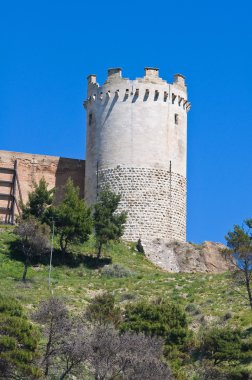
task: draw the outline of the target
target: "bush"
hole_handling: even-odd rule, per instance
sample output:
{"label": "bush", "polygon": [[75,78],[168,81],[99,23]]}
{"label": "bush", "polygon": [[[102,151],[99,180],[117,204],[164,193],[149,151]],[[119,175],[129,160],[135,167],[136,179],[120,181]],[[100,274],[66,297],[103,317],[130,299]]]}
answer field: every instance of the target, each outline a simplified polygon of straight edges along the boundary
{"label": "bush", "polygon": [[158,304],[142,302],[126,306],[124,321],[121,326],[121,331],[127,331],[129,330],[139,332],[143,332],[147,335],[154,336],[154,335],[162,337],[164,339],[166,346],[182,346],[185,342],[188,335],[188,329],[186,316],[182,308],[174,303],[164,301]]}
{"label": "bush", "polygon": [[86,310],[84,315],[84,319],[90,321],[88,322],[97,323],[101,325],[108,324],[112,324],[115,326],[117,326],[121,320],[121,311],[119,307],[115,306],[115,299],[113,295],[109,293],[104,293],[98,295],[92,299]]}
{"label": "bush", "polygon": [[241,353],[242,346],[241,331],[237,329],[232,329],[229,327],[220,328],[214,327],[209,330],[204,332],[199,350],[199,354],[204,358],[212,361],[216,365],[224,362],[228,362],[230,364],[235,364],[239,362],[242,357],[242,351]]}
{"label": "bush", "polygon": [[136,248],[139,253],[145,254],[143,246],[141,242],[141,239],[139,238],[136,245]]}
{"label": "bush", "polygon": [[121,295],[121,301],[128,301],[133,300],[137,298],[136,294],[132,293],[125,293]]}
{"label": "bush", "polygon": [[191,314],[192,315],[196,315],[200,314],[200,310],[199,310],[198,306],[192,303],[191,303],[187,305],[186,304],[185,311]]}
{"label": "bush", "polygon": [[249,370],[247,370],[238,365],[238,366],[234,367],[224,366],[218,366],[214,365],[211,361],[206,360],[202,360],[200,363],[199,369],[196,371],[197,375],[196,379],[203,380],[247,380],[251,379],[249,372]]}
{"label": "bush", "polygon": [[129,269],[122,266],[118,264],[113,264],[111,265],[106,265],[102,268],[101,273],[103,275],[107,277],[113,277],[118,278],[129,277],[133,275],[133,271],[132,273]]}
{"label": "bush", "polygon": [[225,313],[223,317],[223,321],[226,321],[232,318],[232,313],[230,312],[226,312],[228,313]]}
{"label": "bush", "polygon": [[0,295],[0,374],[0,378],[5,379],[28,379],[31,375],[33,379],[39,377],[40,371],[35,367],[33,363],[36,353],[39,337],[37,329],[29,322],[24,314],[20,303],[14,299],[4,297]]}

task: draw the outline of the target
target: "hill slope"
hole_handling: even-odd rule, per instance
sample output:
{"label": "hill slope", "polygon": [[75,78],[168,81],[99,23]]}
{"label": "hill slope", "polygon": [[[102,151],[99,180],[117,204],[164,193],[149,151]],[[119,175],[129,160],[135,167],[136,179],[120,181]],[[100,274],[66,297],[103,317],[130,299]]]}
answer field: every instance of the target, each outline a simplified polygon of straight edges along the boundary
{"label": "hill slope", "polygon": [[[185,306],[193,304],[195,311],[190,315],[192,326],[197,327],[197,325],[211,321],[224,321],[226,313],[231,313],[231,324],[245,326],[252,325],[251,313],[246,302],[233,288],[231,280],[228,273],[221,274],[193,273],[167,273],[156,267],[143,256],[135,251],[134,246],[123,243],[110,245],[105,256],[111,256],[113,264],[118,264],[119,268],[111,270],[106,267],[97,267],[96,262],[86,257],[82,260],[78,258],[71,263],[71,267],[64,265],[53,266],[52,275],[52,290],[54,295],[63,296],[71,308],[76,311],[82,309],[88,301],[98,293],[104,290],[111,291],[116,296],[116,301],[122,305],[126,302],[133,300],[150,299],[161,297],[171,299]],[[0,235],[0,271],[1,281],[0,290],[3,294],[17,297],[27,309],[33,309],[41,299],[48,297],[50,293],[48,285],[48,265],[37,264],[29,268],[27,277],[28,281],[25,285],[20,281],[22,274],[23,264],[19,256],[12,254],[16,239],[12,228],[1,228]],[[75,252],[80,251],[86,255],[94,252],[94,244],[92,239],[88,244],[72,248]],[[53,265],[61,252],[55,249]],[[128,277],[113,277],[122,274],[119,272]],[[45,262],[49,260],[45,257]]]}

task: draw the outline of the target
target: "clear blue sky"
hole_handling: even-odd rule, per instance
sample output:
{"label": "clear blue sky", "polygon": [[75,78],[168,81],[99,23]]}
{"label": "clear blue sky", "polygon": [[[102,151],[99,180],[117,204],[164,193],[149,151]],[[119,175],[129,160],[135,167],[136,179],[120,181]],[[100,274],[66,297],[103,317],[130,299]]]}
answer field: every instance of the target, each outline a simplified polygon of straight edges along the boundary
{"label": "clear blue sky", "polygon": [[241,223],[244,218],[252,217],[251,189],[252,185],[252,151],[251,147],[252,131],[251,69],[252,65],[252,28],[251,23],[252,5],[250,1],[183,1],[91,1],[80,0],[64,1],[1,1],[0,19],[0,149],[54,155],[84,159],[85,113],[82,105],[86,91],[86,76],[91,73],[97,74],[98,82],[103,83],[108,67],[122,67],[124,76],[132,78],[143,75],[144,66],[159,67],[161,76],[170,81],[177,72],[184,74],[187,80],[189,95],[192,105],[188,121],[188,241],[200,242],[204,240],[224,241],[224,234],[236,223]]}

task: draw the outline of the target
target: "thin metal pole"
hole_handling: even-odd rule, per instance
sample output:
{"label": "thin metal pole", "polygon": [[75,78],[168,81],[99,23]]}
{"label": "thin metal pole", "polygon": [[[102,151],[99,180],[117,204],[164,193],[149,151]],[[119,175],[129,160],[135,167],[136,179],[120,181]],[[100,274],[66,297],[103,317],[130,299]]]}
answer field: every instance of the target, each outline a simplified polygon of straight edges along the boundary
{"label": "thin metal pole", "polygon": [[97,187],[96,185],[97,194],[96,195],[98,199],[98,195],[99,183],[99,171],[98,173],[99,169],[99,161],[97,161],[97,171],[96,175]]}
{"label": "thin metal pole", "polygon": [[54,245],[54,230],[55,222],[53,219],[53,227],[52,231],[51,244],[50,259],[49,270],[49,274],[48,278],[49,288],[51,285],[51,277],[52,261],[52,257]]}
{"label": "thin metal pole", "polygon": [[16,180],[17,164],[17,160],[15,160],[14,165],[13,181],[13,185],[12,200],[12,218],[11,223],[14,224],[15,220],[15,210],[16,194]]}

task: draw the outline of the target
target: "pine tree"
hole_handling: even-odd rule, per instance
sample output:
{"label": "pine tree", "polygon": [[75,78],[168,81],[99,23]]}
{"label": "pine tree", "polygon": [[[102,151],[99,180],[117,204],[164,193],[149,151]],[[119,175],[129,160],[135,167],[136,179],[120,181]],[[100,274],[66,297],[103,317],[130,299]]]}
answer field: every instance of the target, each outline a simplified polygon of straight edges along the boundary
{"label": "pine tree", "polygon": [[70,178],[66,183],[65,187],[64,200],[55,207],[53,212],[55,220],[56,233],[59,237],[62,253],[66,253],[69,243],[82,243],[88,240],[90,234],[92,229],[92,223],[91,210],[86,205],[85,201],[79,197],[79,188],[74,186],[73,182]]}
{"label": "pine tree", "polygon": [[19,302],[9,297],[8,298],[0,295],[0,379],[34,379],[40,377],[40,371],[34,364],[34,360],[37,354],[37,348],[39,340],[38,330],[29,322],[24,314],[21,306]]}
{"label": "pine tree", "polygon": [[101,191],[99,195],[98,201],[94,207],[94,222],[95,234],[97,245],[97,257],[100,258],[102,250],[102,246],[110,241],[114,240],[118,240],[123,234],[124,230],[124,226],[126,222],[127,217],[127,213],[123,211],[121,213],[117,212],[117,211],[121,197],[122,196],[118,195],[106,188]]}
{"label": "pine tree", "polygon": [[232,260],[235,256],[236,270],[233,271],[233,277],[235,281],[240,285],[245,285],[247,293],[247,298],[249,302],[250,307],[252,310],[252,234],[251,230],[252,226],[252,221],[251,219],[244,222],[248,228],[247,232],[242,226],[235,225],[233,231],[229,231],[226,237],[227,243],[230,250],[226,252]]}
{"label": "pine tree", "polygon": [[46,182],[44,177],[42,177],[38,184],[34,183],[34,190],[28,194],[28,201],[26,205],[21,205],[22,213],[22,217],[25,219],[31,215],[38,219],[42,222],[48,221],[48,215],[50,207],[53,203],[55,190],[54,188],[49,190]]}

